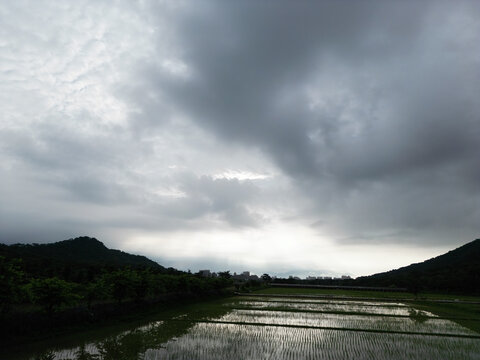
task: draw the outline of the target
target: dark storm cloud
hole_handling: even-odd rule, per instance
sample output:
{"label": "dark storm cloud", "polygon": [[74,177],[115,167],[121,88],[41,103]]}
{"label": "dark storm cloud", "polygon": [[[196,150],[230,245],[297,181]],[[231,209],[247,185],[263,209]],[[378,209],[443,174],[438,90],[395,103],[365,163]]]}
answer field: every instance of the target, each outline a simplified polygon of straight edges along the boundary
{"label": "dark storm cloud", "polygon": [[[424,5],[399,7],[394,4],[383,5],[376,3],[350,4],[335,2],[326,2],[315,5],[304,2],[283,2],[281,6],[268,2],[262,3],[247,2],[228,6],[214,6],[191,11],[177,25],[183,60],[193,68],[194,78],[191,82],[166,82],[159,77],[157,89],[179,108],[189,111],[193,118],[217,132],[234,140],[250,143],[265,149],[287,170],[297,175],[318,173],[318,150],[307,136],[310,132],[333,125],[324,119],[325,115],[308,110],[308,101],[302,93],[317,72],[329,72],[328,65],[322,65],[323,58],[332,56],[335,60],[361,70],[364,63],[376,63],[378,54],[388,59],[409,50],[416,28],[420,27]],[[384,38],[377,47],[367,39],[378,34]]]}
{"label": "dark storm cloud", "polygon": [[[179,57],[190,67],[193,75],[188,81],[172,81],[161,73],[149,70],[147,75],[153,90],[161,93],[166,102],[188,114],[193,121],[224,139],[263,149],[314,201],[309,213],[328,219],[325,226],[335,232],[357,233],[370,231],[372,241],[377,238],[376,232],[425,231],[420,237],[425,241],[446,240],[454,233],[468,239],[475,235],[480,191],[478,169],[480,130],[478,96],[480,92],[480,71],[477,45],[480,9],[476,2],[347,2],[331,2],[237,2],[228,4],[209,2],[210,6],[188,9],[179,15],[174,25]],[[314,100],[309,93],[320,92]],[[464,21],[474,26],[465,29]],[[363,234],[357,241],[366,241]]]}
{"label": "dark storm cloud", "polygon": [[[56,240],[82,234],[111,237],[129,231],[159,233],[219,229],[226,232],[266,228],[268,223],[309,224],[321,237],[337,239],[341,243],[461,243],[477,236],[480,213],[480,102],[480,55],[480,5],[470,1],[282,1],[122,2],[115,5],[86,1],[66,5],[22,3],[0,5],[6,20],[0,27],[6,43],[0,65],[5,80],[0,84],[0,105],[6,110],[0,129],[0,240],[27,239]],[[227,171],[252,173],[244,178],[227,178]]]}

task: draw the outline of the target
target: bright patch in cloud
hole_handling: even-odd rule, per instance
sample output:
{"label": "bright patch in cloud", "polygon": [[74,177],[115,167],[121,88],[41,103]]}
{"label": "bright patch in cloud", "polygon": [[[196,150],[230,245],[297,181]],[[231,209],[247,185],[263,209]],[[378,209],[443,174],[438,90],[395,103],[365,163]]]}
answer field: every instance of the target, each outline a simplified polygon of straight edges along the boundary
{"label": "bright patch in cloud", "polygon": [[162,67],[171,74],[185,79],[191,76],[191,69],[185,63],[180,60],[176,59],[169,59],[161,61],[161,65]]}
{"label": "bright patch in cloud", "polygon": [[226,170],[225,172],[219,173],[214,175],[213,178],[216,179],[227,179],[232,180],[230,179],[245,180],[261,180],[268,179],[273,177],[273,175],[269,174],[265,174],[250,172],[251,171],[230,170]]}

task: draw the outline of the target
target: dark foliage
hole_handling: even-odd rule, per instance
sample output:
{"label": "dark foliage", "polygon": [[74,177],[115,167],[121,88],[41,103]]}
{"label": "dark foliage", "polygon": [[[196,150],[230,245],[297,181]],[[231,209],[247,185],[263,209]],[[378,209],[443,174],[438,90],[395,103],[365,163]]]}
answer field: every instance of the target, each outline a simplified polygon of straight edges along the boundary
{"label": "dark foliage", "polygon": [[110,272],[126,266],[136,269],[143,269],[150,268],[157,273],[174,274],[183,272],[170,268],[166,269],[155,262],[143,256],[129,254],[118,250],[109,249],[101,242],[94,238],[83,237],[48,244],[20,244],[8,245],[0,244],[0,255],[7,259],[22,258],[21,268],[27,274],[31,274],[35,277],[49,278],[58,277],[66,281],[81,283],[88,283],[92,281],[102,272]]}
{"label": "dark foliage", "polygon": [[8,260],[4,257],[0,256],[0,315],[9,312],[12,305],[21,301],[22,293],[20,285],[23,280],[23,274],[19,268],[20,261],[18,259]]}
{"label": "dark foliage", "polygon": [[385,286],[406,287],[411,292],[416,294],[420,291],[433,291],[466,294],[480,294],[480,239],[477,239],[445,254],[425,261],[390,271],[356,279],[356,284],[364,286]]}
{"label": "dark foliage", "polygon": [[146,302],[152,303],[172,296],[178,298],[199,296],[219,291],[231,285],[231,281],[227,277],[211,278],[200,277],[173,269],[167,269],[144,257],[109,249],[96,239],[84,237],[52,244],[38,245],[0,245],[0,315],[5,320],[10,316],[13,308],[23,309],[33,306],[34,311],[40,311],[50,316],[61,311],[77,309],[81,312],[86,308],[89,314],[94,314],[99,305],[116,306],[128,302],[138,304]]}

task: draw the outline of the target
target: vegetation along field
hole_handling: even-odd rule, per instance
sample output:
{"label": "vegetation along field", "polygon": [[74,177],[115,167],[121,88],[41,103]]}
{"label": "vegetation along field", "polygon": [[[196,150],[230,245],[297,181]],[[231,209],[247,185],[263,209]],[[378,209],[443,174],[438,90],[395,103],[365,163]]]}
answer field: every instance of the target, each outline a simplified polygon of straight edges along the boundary
{"label": "vegetation along field", "polygon": [[[393,298],[365,299],[343,296],[336,293],[305,297],[264,295],[252,293],[160,311],[148,319],[119,328],[90,333],[83,336],[75,336],[75,341],[56,339],[54,345],[39,343],[14,354],[6,354],[9,360],[30,360],[45,359],[66,360],[95,359],[102,360],[143,359],[147,360],[174,359],[399,359],[476,359],[480,358],[479,304],[439,304],[427,301],[397,301]],[[462,320],[468,320],[467,326],[462,325]],[[303,289],[297,289],[297,294]]]}

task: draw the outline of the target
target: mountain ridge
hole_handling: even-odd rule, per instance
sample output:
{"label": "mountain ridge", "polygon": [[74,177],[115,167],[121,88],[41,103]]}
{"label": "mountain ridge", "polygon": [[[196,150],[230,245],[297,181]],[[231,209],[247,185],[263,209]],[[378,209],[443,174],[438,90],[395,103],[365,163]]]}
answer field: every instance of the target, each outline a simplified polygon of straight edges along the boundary
{"label": "mountain ridge", "polygon": [[8,245],[0,243],[0,256],[10,260],[17,259],[19,267],[24,271],[27,276],[44,278],[53,277],[58,277],[68,281],[83,283],[89,282],[100,273],[126,268],[139,269],[148,269],[153,272],[167,274],[180,274],[184,272],[171,268],[166,268],[144,256],[131,254],[119,250],[107,248],[102,242],[94,238],[83,236],[53,243],[41,244],[16,244]]}
{"label": "mountain ridge", "polygon": [[17,255],[20,257],[31,256],[41,258],[48,258],[61,261],[65,261],[77,263],[93,263],[102,262],[109,265],[118,266],[128,265],[132,266],[163,267],[157,263],[144,256],[131,254],[119,250],[107,248],[103,243],[95,238],[84,236],[79,237],[52,243],[40,244],[21,244],[3,245],[0,254],[5,253],[10,257]]}
{"label": "mountain ridge", "polygon": [[413,291],[425,290],[455,292],[472,293],[480,293],[480,239],[476,239],[448,252],[424,261],[388,271],[367,276],[357,278],[356,283],[360,285],[377,286],[406,287]]}

